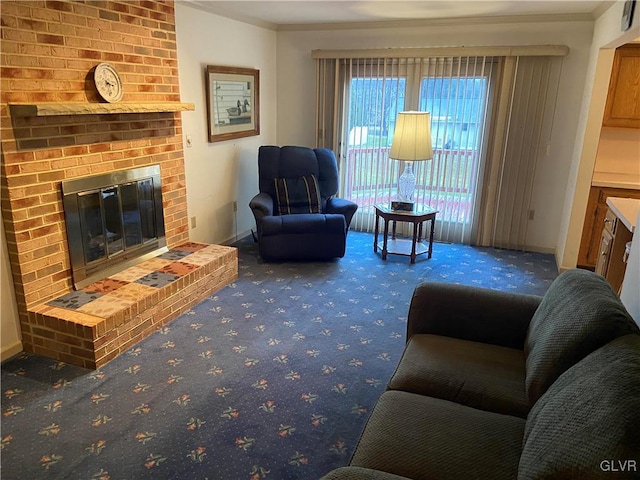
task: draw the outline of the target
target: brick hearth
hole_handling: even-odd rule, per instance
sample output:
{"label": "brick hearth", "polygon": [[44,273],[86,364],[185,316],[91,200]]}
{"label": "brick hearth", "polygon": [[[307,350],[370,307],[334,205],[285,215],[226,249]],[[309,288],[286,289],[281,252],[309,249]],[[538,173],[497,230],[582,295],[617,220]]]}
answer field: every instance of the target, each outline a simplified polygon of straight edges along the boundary
{"label": "brick hearth", "polygon": [[144,262],[91,285],[30,309],[28,322],[23,325],[23,342],[26,351],[43,355],[66,362],[94,369],[98,368],[213,293],[237,278],[237,249],[230,247],[189,242],[155,258]]}

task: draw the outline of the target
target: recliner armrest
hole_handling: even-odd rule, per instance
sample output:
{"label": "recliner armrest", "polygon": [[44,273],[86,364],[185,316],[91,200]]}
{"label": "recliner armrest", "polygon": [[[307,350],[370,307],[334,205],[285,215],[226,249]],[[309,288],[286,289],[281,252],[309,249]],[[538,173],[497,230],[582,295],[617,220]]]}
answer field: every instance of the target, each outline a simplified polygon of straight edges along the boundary
{"label": "recliner armrest", "polygon": [[254,214],[259,213],[260,217],[266,216],[273,215],[273,201],[270,195],[266,193],[262,192],[254,196],[250,201],[249,205]]}
{"label": "recliner armrest", "polygon": [[356,203],[342,198],[333,197],[328,199],[326,204],[325,213],[332,214],[340,214],[344,215],[346,223],[347,229],[349,228],[352,218],[359,206]]}
{"label": "recliner armrest", "polygon": [[434,282],[426,282],[417,286],[413,294],[409,311],[407,329],[407,340],[414,334],[427,333],[504,346],[523,349],[529,323],[543,297],[499,291],[476,287]]}

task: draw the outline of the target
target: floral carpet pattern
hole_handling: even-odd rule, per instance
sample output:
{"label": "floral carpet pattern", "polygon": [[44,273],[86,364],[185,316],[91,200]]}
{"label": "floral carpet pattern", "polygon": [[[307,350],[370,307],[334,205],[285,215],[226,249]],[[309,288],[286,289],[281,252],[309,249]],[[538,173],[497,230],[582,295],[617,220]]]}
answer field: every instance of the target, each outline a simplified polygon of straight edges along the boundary
{"label": "floral carpet pattern", "polygon": [[258,480],[317,479],[332,469],[347,464],[371,410],[395,368],[404,346],[407,311],[414,286],[423,281],[451,282],[542,295],[557,274],[553,256],[446,244],[435,244],[432,260],[421,256],[413,266],[408,258],[390,255],[385,262],[372,250],[373,235],[350,231],[346,257],[332,262],[265,264],[258,258],[256,245],[248,239],[239,241],[239,278],[99,370],[91,371],[34,355],[22,354],[2,364],[1,474],[3,479],[175,479]]}

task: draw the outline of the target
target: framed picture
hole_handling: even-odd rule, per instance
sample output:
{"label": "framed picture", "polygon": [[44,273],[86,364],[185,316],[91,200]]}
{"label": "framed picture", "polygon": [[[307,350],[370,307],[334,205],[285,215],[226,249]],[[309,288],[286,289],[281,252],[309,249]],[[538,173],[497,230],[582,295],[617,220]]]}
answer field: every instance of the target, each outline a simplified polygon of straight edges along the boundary
{"label": "framed picture", "polygon": [[208,129],[209,142],[215,142],[257,135],[260,133],[259,114],[259,70],[253,69],[208,65],[206,69],[206,85]]}

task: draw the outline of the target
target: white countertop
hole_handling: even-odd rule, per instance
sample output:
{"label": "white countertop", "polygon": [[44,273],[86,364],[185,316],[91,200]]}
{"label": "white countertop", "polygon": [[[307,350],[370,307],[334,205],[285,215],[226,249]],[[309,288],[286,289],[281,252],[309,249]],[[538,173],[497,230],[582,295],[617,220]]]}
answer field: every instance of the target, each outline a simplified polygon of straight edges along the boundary
{"label": "white countertop", "polygon": [[640,175],[604,172],[594,172],[593,175],[591,184],[592,186],[601,187],[622,188],[640,190]]}
{"label": "white countertop", "polygon": [[640,209],[640,199],[635,199],[615,197],[608,197],[606,203],[613,212],[623,223],[630,232],[634,232]]}

